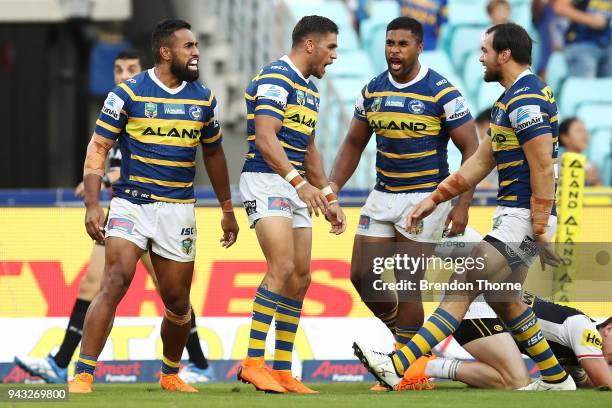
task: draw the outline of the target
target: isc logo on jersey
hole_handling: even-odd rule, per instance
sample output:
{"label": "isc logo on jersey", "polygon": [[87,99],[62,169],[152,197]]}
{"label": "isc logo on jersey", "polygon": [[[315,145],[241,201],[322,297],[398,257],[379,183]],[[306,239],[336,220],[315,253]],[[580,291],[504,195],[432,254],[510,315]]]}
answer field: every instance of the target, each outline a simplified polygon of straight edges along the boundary
{"label": "isc logo on jersey", "polygon": [[446,114],[447,121],[451,121],[459,119],[469,114],[469,109],[465,100],[463,97],[458,97],[444,105],[445,114]]}
{"label": "isc logo on jersey", "polygon": [[519,132],[532,126],[543,122],[542,114],[538,105],[527,105],[520,107],[510,113],[509,117],[513,128],[514,128],[515,132]]}
{"label": "isc logo on jersey", "polygon": [[587,329],[584,329],[582,335],[582,340],[581,345],[586,346],[595,347],[601,349],[602,347],[602,339],[599,333],[595,331]]}
{"label": "isc logo on jersey", "polygon": [[116,120],[118,120],[120,116],[121,111],[124,105],[124,102],[119,96],[110,91],[105,101],[102,109],[102,113],[106,114]]}

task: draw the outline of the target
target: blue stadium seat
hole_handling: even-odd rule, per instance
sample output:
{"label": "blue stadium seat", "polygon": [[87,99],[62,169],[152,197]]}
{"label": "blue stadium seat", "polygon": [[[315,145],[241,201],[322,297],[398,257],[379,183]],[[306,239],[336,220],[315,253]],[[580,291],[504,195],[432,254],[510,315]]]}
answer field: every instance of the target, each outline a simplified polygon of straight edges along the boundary
{"label": "blue stadium seat", "polygon": [[499,84],[494,82],[488,83],[483,82],[480,87],[478,94],[478,97],[476,105],[479,112],[492,107],[497,99],[499,98],[504,91],[504,88]]}
{"label": "blue stadium seat", "polygon": [[448,0],[448,18],[449,24],[456,26],[459,25],[482,25],[487,24],[489,20],[486,11],[487,0]]}
{"label": "blue stadium seat", "polygon": [[370,59],[364,51],[346,51],[344,52],[339,52],[338,57],[334,62],[334,63],[326,68],[327,73],[330,77],[335,78],[341,77],[346,78],[357,78],[366,81],[370,79],[374,76],[374,69]]}
{"label": "blue stadium seat", "polygon": [[400,8],[398,2],[395,0],[380,0],[371,2],[370,9],[370,16],[360,24],[360,37],[364,48],[368,48],[373,38],[372,36],[375,30],[379,29],[381,26],[385,28],[389,22],[400,15]]}
{"label": "blue stadium seat", "polygon": [[468,55],[473,52],[479,50],[483,34],[486,28],[482,26],[478,27],[468,26],[459,26],[454,29],[450,43],[450,54],[451,60],[458,72],[462,74],[465,61]]}
{"label": "blue stadium seat", "polygon": [[461,153],[454,144],[451,139],[449,140],[448,147],[448,156],[449,172],[451,173],[458,170],[460,168],[461,164],[462,157]]}
{"label": "blue stadium seat", "polygon": [[591,135],[589,142],[588,157],[599,169],[601,177],[605,185],[611,186],[612,182],[612,129],[608,129],[602,128]]}
{"label": "blue stadium seat", "polygon": [[365,47],[365,49],[370,58],[373,65],[376,73],[378,73],[387,69],[387,65],[385,57],[386,26],[386,25],[381,25],[374,29],[371,35],[369,42]]}
{"label": "blue stadium seat", "polygon": [[433,51],[424,51],[419,58],[420,62],[442,75],[466,97],[468,97],[467,90],[461,78],[457,74],[447,55],[442,50],[437,50]]}
{"label": "blue stadium seat", "polygon": [[576,116],[583,121],[591,133],[601,129],[605,129],[612,130],[612,103],[608,104],[597,104],[587,103],[579,106]]}
{"label": "blue stadium seat", "polygon": [[568,73],[567,68],[566,61],[563,52],[557,51],[552,53],[547,64],[546,73],[546,81],[548,85],[552,88],[555,95],[559,95],[563,82],[566,78]]}
{"label": "blue stadium seat", "polygon": [[612,104],[612,78],[600,78],[590,79],[570,77],[566,79],[561,89],[560,95],[557,99],[561,113],[566,117],[575,115],[579,106],[586,103],[603,103]]}
{"label": "blue stadium seat", "polygon": [[468,55],[465,61],[463,73],[463,80],[467,91],[469,96],[476,99],[480,85],[483,83],[483,65],[479,62],[480,55],[480,51],[474,51]]}

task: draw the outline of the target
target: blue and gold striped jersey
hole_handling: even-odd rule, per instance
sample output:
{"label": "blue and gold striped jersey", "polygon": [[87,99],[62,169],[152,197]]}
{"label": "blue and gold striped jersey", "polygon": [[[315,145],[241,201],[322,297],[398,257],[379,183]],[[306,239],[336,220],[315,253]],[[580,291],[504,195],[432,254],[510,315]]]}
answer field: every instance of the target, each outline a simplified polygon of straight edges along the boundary
{"label": "blue and gold striped jersey", "polygon": [[319,94],[313,82],[305,78],[286,55],[282,58],[264,67],[246,89],[245,96],[247,108],[247,134],[249,149],[242,172],[275,173],[264,160],[255,143],[255,115],[268,115],[282,121],[282,126],[277,136],[290,162],[300,173],[304,174],[304,159],[309,142],[315,134],[315,128],[318,118]]}
{"label": "blue and gold striped jersey", "polygon": [[106,99],[95,128],[97,134],[118,142],[121,153],[121,177],[113,186],[115,196],[124,198],[134,203],[146,203],[156,201],[183,203],[195,203],[193,187],[196,151],[200,143],[206,148],[214,147],[221,143],[221,129],[215,116],[216,100],[212,91],[198,82],[184,82],[176,89],[167,88],[155,75],[152,68],[119,85],[111,91]]}
{"label": "blue and gold striped jersey", "polygon": [[[492,110],[489,133],[499,176],[499,189],[497,199],[498,205],[530,209],[531,188],[530,179],[530,169],[521,145],[540,135],[551,133],[553,138],[552,154],[555,164],[558,153],[558,135],[557,106],[551,88],[544,83],[541,79],[529,71],[525,71],[506,92],[501,95]],[[557,211],[553,208],[553,214]]]}
{"label": "blue and gold striped jersey", "polygon": [[356,103],[354,118],[367,122],[376,135],[377,153],[376,161],[377,181],[375,189],[395,193],[429,192],[434,190],[439,182],[449,175],[447,155],[447,147],[450,131],[473,119],[464,98],[443,76],[422,65],[416,78],[407,84],[397,84],[387,70],[373,79],[362,89]]}

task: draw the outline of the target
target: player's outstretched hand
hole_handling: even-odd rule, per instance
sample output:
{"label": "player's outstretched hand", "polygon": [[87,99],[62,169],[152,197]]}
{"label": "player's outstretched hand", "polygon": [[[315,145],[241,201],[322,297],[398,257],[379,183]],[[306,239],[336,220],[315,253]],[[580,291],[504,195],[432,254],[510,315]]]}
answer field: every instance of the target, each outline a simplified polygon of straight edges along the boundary
{"label": "player's outstretched hand", "polygon": [[452,237],[463,234],[468,223],[468,218],[469,206],[459,203],[452,208],[447,217],[445,224],[445,229],[448,229],[449,224],[452,222],[452,226],[447,236]]}
{"label": "player's outstretched hand", "polygon": [[233,211],[231,212],[223,212],[221,221],[221,225],[223,232],[223,236],[220,240],[222,247],[227,248],[231,246],[236,242],[238,233],[239,231],[239,227]]}
{"label": "player's outstretched hand", "polygon": [[428,197],[423,200],[415,205],[407,216],[405,229],[412,234],[416,234],[420,233],[420,221],[432,213],[435,209],[437,205]]}
{"label": "player's outstretched hand", "polygon": [[325,214],[328,208],[328,204],[327,200],[325,196],[321,191],[321,190],[313,186],[309,183],[307,183],[297,190],[299,198],[307,204],[309,214],[312,216],[313,211],[318,218],[319,214],[320,209],[321,214]]}
{"label": "player's outstretched hand", "polygon": [[535,240],[538,247],[541,267],[543,272],[545,269],[545,265],[550,265],[554,267],[559,266],[561,262],[561,258],[556,254],[552,245],[545,234],[535,236]]}
{"label": "player's outstretched hand", "polygon": [[89,236],[98,243],[102,243],[104,240],[104,226],[105,214],[99,204],[95,204],[87,207],[85,217],[85,224],[86,230]]}
{"label": "player's outstretched hand", "polygon": [[335,203],[328,206],[328,209],[325,213],[325,218],[331,225],[330,233],[338,235],[342,234],[346,229],[346,217],[338,203]]}

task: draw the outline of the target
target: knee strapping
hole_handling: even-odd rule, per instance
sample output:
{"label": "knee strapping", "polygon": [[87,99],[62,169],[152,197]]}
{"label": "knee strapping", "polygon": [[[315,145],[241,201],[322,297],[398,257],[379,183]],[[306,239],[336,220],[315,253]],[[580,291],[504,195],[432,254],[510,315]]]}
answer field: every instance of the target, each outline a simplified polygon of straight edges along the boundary
{"label": "knee strapping", "polygon": [[180,315],[176,314],[167,308],[165,308],[165,317],[171,322],[176,325],[181,326],[186,324],[190,322],[191,320],[191,307],[186,314],[182,315]]}

